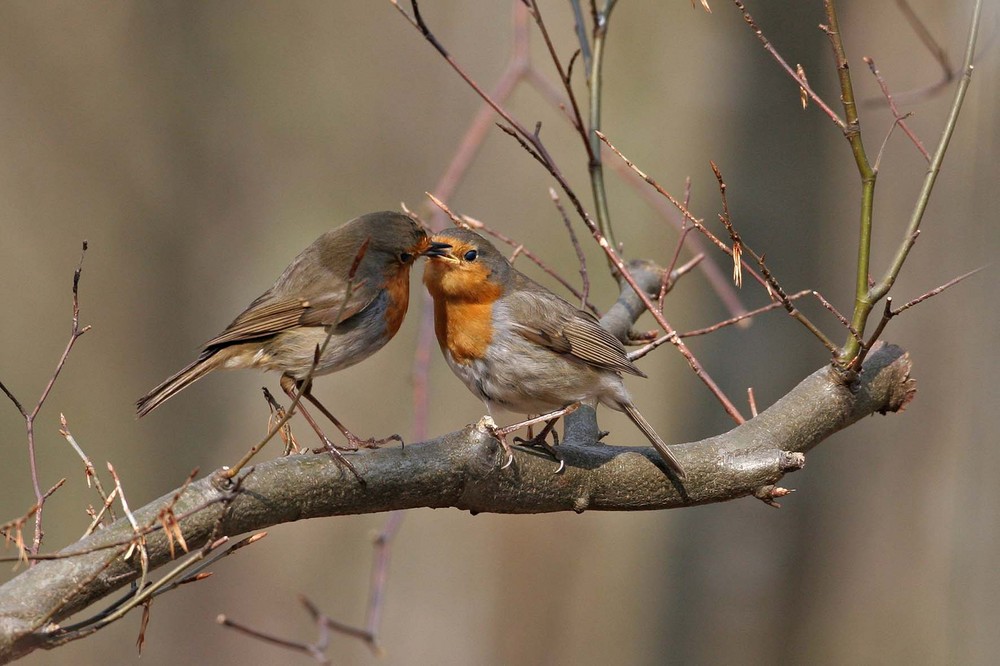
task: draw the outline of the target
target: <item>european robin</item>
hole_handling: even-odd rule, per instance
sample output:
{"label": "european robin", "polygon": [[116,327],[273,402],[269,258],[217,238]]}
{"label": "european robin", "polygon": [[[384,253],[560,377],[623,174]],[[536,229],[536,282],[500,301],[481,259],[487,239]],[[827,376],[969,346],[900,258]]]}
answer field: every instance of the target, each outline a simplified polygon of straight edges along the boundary
{"label": "european robin", "polygon": [[454,228],[434,235],[431,240],[438,245],[426,255],[430,258],[423,279],[434,301],[434,316],[437,339],[448,365],[473,393],[484,401],[491,414],[495,406],[522,414],[547,414],[578,403],[601,403],[626,414],[645,435],[679,479],[685,478],[684,470],[669,448],[635,407],[620,374],[646,375],[630,361],[621,342],[601,326],[590,313],[580,310],[515,269],[490,241],[468,229]]}
{"label": "european robin", "polygon": [[[299,390],[341,430],[353,449],[362,444],[375,444],[375,439],[362,441],[339,422],[311,393],[306,379],[315,362],[314,376],[327,374],[352,366],[381,349],[397,332],[408,308],[410,267],[419,256],[431,250],[442,251],[443,245],[432,243],[423,229],[413,219],[393,211],[366,214],[320,236],[294,259],[270,289],[253,301],[228,327],[205,344],[198,358],[137,401],[137,416],[143,416],[203,376],[216,369],[255,368],[281,372],[280,386],[292,398]],[[336,450],[305,409],[301,411],[333,454]],[[316,356],[330,335],[322,354]]]}

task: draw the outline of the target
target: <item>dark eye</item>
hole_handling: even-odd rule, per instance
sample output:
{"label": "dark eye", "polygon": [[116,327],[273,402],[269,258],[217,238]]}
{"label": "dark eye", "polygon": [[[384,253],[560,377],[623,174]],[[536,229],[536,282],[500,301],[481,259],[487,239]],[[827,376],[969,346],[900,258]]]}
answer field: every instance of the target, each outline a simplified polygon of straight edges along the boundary
{"label": "dark eye", "polygon": [[473,249],[467,251],[464,255],[464,259],[469,262],[475,261],[478,256],[477,250]]}
{"label": "dark eye", "polygon": [[399,260],[403,263],[408,263],[414,257],[411,253],[403,251],[399,255]]}

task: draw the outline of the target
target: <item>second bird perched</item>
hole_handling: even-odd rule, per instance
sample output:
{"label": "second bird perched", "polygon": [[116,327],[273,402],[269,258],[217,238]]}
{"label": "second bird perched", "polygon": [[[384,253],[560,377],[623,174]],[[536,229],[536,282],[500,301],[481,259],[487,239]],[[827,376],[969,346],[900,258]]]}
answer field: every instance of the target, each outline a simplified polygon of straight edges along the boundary
{"label": "second bird perched", "polygon": [[577,308],[515,269],[489,241],[469,229],[453,228],[432,236],[438,247],[427,253],[431,260],[425,270],[424,281],[433,298],[436,335],[447,363],[464,384],[490,408],[499,407],[522,414],[543,414],[577,403],[601,403],[626,414],[648,439],[679,479],[686,475],[680,463],[633,404],[621,378],[621,372],[645,376],[628,358],[621,342],[601,326],[593,316]]}
{"label": "second bird perched", "polygon": [[[314,376],[331,373],[358,363],[383,347],[397,332],[408,308],[410,267],[419,256],[442,246],[432,243],[423,229],[408,216],[388,210],[364,215],[322,235],[294,259],[269,290],[253,301],[227,328],[206,343],[196,359],[137,401],[137,416],[143,416],[209,372],[217,369],[254,368],[281,372],[281,386],[291,397],[298,389],[336,424],[354,448],[364,443],[339,423],[311,394],[304,382],[315,362]],[[303,413],[329,448],[333,446],[304,409]],[[329,342],[317,360],[317,349],[325,343],[329,334]]]}

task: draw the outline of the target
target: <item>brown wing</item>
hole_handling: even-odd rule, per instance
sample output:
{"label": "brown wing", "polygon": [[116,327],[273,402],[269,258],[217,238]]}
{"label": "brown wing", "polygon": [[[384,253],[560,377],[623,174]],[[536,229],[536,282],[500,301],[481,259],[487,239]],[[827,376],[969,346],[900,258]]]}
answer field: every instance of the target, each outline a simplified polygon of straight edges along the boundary
{"label": "brown wing", "polygon": [[288,298],[272,300],[269,293],[259,298],[230,324],[222,333],[205,343],[204,348],[223,346],[271,336],[295,326],[325,326],[341,323],[365,309],[377,297],[378,291],[367,287],[364,280],[355,285],[345,303],[345,294],[329,294],[316,299]]}
{"label": "brown wing", "polygon": [[589,313],[575,308],[567,302],[532,282],[532,288],[522,288],[506,296],[512,300],[511,306],[518,312],[518,320],[513,328],[522,336],[557,353],[569,355],[594,366],[645,377],[644,373],[629,360],[621,342],[609,332]]}

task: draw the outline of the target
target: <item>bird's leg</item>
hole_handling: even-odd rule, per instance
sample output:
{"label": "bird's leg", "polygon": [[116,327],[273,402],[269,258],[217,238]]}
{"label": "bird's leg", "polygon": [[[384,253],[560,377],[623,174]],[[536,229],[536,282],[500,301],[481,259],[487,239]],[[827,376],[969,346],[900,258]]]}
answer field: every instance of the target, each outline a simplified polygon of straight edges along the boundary
{"label": "bird's leg", "polygon": [[[516,431],[523,427],[543,422],[547,424],[538,437],[534,438],[531,444],[536,445],[535,439],[544,441],[544,437],[550,431],[558,419],[575,411],[580,407],[581,403],[577,402],[545,414],[497,429],[493,432],[504,446],[509,458],[502,468],[508,467],[513,462],[513,455],[510,447],[506,442],[506,435]],[[564,468],[564,462],[561,457],[556,454],[554,449],[545,444],[547,449],[560,464],[559,472]]]}
{"label": "bird's leg", "polygon": [[[323,431],[299,400],[297,407],[325,446],[318,451],[326,451],[334,459],[347,467],[361,483],[366,483],[354,466],[344,455],[328,438]],[[294,401],[297,393],[301,388],[300,384],[290,377],[283,375],[279,383],[284,392]],[[309,390],[305,390],[302,397],[310,398]]]}
{"label": "bird's leg", "polygon": [[397,434],[393,434],[381,439],[376,439],[372,437],[364,440],[355,435],[349,430],[325,408],[323,404],[311,394],[311,391],[306,390],[302,396],[307,399],[323,413],[342,433],[347,439],[350,444],[349,450],[356,450],[359,448],[378,448],[378,446],[394,440],[403,444],[403,440],[401,436]]}
{"label": "bird's leg", "polygon": [[[527,439],[516,437],[514,439],[515,444],[544,449],[560,465],[555,473],[559,475],[565,468],[565,461],[561,455],[555,447],[559,444],[557,432],[553,429],[560,417],[556,417],[546,422],[545,426],[536,436],[532,436],[530,425]],[[551,446],[546,440],[547,436],[551,431],[554,442]]]}

